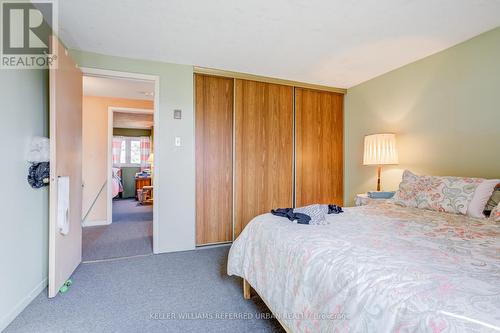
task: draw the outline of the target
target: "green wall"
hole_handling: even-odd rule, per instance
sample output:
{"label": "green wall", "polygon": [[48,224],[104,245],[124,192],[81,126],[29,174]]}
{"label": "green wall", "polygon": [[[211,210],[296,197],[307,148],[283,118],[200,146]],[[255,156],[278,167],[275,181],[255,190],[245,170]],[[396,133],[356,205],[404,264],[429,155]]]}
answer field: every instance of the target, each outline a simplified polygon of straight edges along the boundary
{"label": "green wall", "polygon": [[397,189],[402,172],[406,168],[422,174],[500,178],[500,156],[499,152],[500,136],[500,27],[453,47],[348,89],[345,102],[345,202],[352,205],[354,194],[374,189],[376,184],[375,167],[362,165],[363,135],[384,132],[398,133],[398,147],[401,165],[382,169],[382,187],[389,190]]}
{"label": "green wall", "polygon": [[45,288],[47,281],[48,251],[48,188],[32,189],[27,182],[28,164],[26,160],[29,144],[34,136],[48,136],[48,88],[47,70],[0,70],[0,110],[1,114],[0,131],[4,140],[0,140],[0,150],[4,158],[0,164],[0,173],[2,177],[2,189],[0,193],[0,201],[2,205],[2,215],[0,222],[0,332],[4,329],[27,304]]}
{"label": "green wall", "polygon": [[[188,250],[195,248],[195,182],[194,141],[193,84],[193,66],[181,65],[111,56],[75,50],[70,50],[70,54],[81,67],[85,67],[119,71],[155,75],[159,76],[160,81],[159,104],[159,121],[154,124],[160,128],[154,134],[155,144],[159,143],[159,148],[155,153],[155,164],[158,168],[154,175],[155,197],[154,214],[159,223],[158,227],[154,232],[154,241],[157,245],[157,252],[166,252]],[[178,120],[173,118],[173,109],[182,109],[182,119]],[[174,139],[178,135],[183,143],[181,147],[174,147]]]}
{"label": "green wall", "polygon": [[136,193],[135,180],[135,174],[139,172],[140,172],[141,168],[139,167],[123,167],[121,168],[122,172],[122,183],[123,187],[122,198],[131,198],[135,197]]}

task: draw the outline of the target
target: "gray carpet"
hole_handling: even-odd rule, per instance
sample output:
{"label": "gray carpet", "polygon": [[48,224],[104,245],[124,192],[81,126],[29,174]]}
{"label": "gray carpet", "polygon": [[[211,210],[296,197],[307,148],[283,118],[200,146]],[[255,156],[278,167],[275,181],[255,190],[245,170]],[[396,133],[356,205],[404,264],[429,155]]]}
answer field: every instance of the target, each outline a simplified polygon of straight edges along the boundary
{"label": "gray carpet", "polygon": [[113,201],[113,220],[112,224],[105,226],[83,227],[82,260],[85,261],[132,256],[152,253],[152,231],[153,209],[152,205],[141,206],[133,199],[119,199]]}
{"label": "gray carpet", "polygon": [[[256,314],[268,311],[258,296],[253,296],[251,300],[243,300],[242,295],[241,279],[227,276],[226,270],[228,246],[216,248],[116,260],[112,261],[83,264],[78,267],[73,277],[74,284],[67,293],[50,300],[46,296],[46,291],[41,293],[14,321],[4,333],[21,332],[201,332],[283,332],[276,320],[256,319]],[[195,316],[206,315],[245,313],[251,314],[252,319],[223,319],[193,320],[169,319],[182,313],[191,313]]]}

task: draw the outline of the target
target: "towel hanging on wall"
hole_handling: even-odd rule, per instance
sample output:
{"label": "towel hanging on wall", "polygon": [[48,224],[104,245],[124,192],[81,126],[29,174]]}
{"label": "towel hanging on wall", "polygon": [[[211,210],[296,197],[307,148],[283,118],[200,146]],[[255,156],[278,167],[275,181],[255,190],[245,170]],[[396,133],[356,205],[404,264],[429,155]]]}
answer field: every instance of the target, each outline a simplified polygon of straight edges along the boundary
{"label": "towel hanging on wall", "polygon": [[70,226],[69,211],[69,198],[70,188],[69,177],[58,177],[57,184],[58,182],[58,197],[57,204],[58,208],[57,223],[58,231],[63,235],[68,235]]}
{"label": "towel hanging on wall", "polygon": [[31,141],[27,158],[27,162],[34,163],[49,162],[50,158],[50,139],[45,137],[33,137]]}

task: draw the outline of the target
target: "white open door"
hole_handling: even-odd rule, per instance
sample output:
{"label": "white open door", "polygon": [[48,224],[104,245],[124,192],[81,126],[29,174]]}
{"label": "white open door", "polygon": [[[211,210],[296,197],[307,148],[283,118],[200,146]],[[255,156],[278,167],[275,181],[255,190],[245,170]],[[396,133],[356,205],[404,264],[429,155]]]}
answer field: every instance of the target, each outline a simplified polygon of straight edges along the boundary
{"label": "white open door", "polygon": [[[61,287],[74,271],[81,261],[82,241],[82,230],[81,226],[82,202],[82,74],[61,44],[57,42],[58,52],[58,69],[49,69],[50,111],[50,125],[51,157],[50,172],[51,178],[49,206],[49,268],[48,297],[55,297]],[[64,191],[58,191],[59,185],[69,178],[69,188],[68,195],[64,195]],[[58,223],[67,221],[68,230],[67,234],[62,234]],[[64,201],[70,203],[65,206]]]}

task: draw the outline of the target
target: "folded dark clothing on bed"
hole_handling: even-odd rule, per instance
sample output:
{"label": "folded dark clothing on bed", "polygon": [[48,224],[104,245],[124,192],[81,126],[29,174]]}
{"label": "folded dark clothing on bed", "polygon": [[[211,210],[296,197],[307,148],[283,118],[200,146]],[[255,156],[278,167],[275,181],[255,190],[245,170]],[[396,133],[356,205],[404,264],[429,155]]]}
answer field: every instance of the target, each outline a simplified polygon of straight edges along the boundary
{"label": "folded dark clothing on bed", "polygon": [[302,206],[304,207],[299,207],[294,209],[294,213],[299,213],[308,215],[311,219],[309,222],[310,225],[322,225],[327,224],[327,222],[325,217],[326,213],[327,215],[328,209],[327,205],[313,204],[312,205]]}
{"label": "folded dark clothing on bed", "polygon": [[343,213],[343,211],[342,207],[338,206],[334,204],[329,204],[328,207],[328,214],[336,214]]}
{"label": "folded dark clothing on bed", "polygon": [[274,215],[287,218],[291,221],[293,221],[297,220],[297,223],[302,224],[309,224],[311,217],[308,215],[300,213],[294,213],[293,208],[277,208],[279,209],[274,209],[270,212]]}
{"label": "folded dark clothing on bed", "polygon": [[333,204],[325,205],[314,204],[306,206],[293,209],[294,208],[279,208],[271,211],[272,214],[278,216],[287,218],[291,221],[297,220],[298,223],[303,224],[312,224],[316,225],[327,224],[325,217],[326,214],[338,214],[343,212],[342,207]]}

